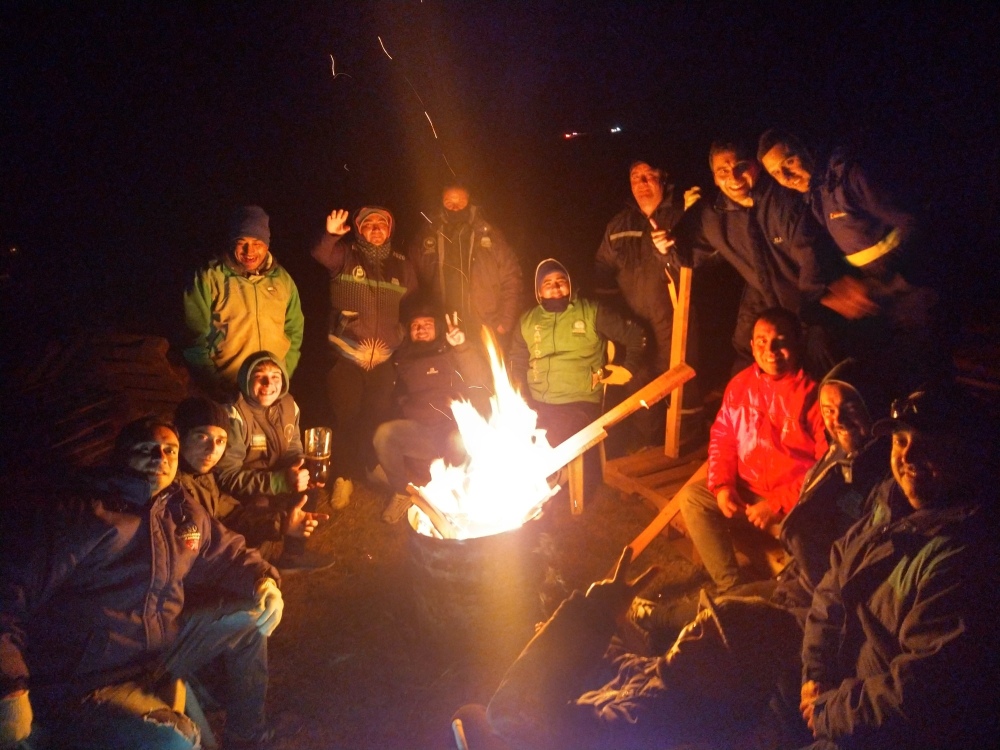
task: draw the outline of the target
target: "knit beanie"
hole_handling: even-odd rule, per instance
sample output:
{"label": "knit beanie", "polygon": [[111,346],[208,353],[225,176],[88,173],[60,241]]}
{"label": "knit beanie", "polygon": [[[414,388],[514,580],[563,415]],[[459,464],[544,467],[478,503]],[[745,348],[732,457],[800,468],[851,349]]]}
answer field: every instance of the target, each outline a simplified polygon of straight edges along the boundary
{"label": "knit beanie", "polygon": [[261,207],[252,205],[241,207],[235,211],[231,218],[229,228],[229,237],[230,243],[242,237],[247,237],[259,240],[270,246],[269,217]]}
{"label": "knit beanie", "polygon": [[443,321],[444,314],[440,305],[434,300],[426,295],[419,294],[406,297],[400,304],[400,321],[404,326],[408,326],[416,317],[429,317],[434,318],[436,322]]}
{"label": "knit beanie", "polygon": [[228,430],[230,426],[230,420],[226,409],[219,404],[205,397],[192,397],[181,402],[175,412],[174,422],[181,438],[195,428],[209,426],[213,426]]}
{"label": "knit beanie", "polygon": [[360,231],[360,226],[366,217],[372,214],[379,214],[385,218],[389,227],[389,236],[391,237],[394,225],[394,220],[392,214],[385,208],[377,206],[366,206],[359,209],[356,213],[354,219],[355,228]]}

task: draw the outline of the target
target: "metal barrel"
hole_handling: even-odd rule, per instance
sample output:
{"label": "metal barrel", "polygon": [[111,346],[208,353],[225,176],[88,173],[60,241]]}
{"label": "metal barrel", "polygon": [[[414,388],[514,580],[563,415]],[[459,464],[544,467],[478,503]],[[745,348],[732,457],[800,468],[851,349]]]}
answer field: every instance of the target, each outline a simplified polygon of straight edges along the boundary
{"label": "metal barrel", "polygon": [[533,626],[542,617],[539,594],[545,570],[538,549],[539,531],[537,522],[531,520],[517,529],[495,535],[464,540],[442,539],[423,535],[414,530],[411,512],[408,544],[411,581],[415,618],[426,636],[441,645],[478,650],[515,644],[522,647],[533,631]]}

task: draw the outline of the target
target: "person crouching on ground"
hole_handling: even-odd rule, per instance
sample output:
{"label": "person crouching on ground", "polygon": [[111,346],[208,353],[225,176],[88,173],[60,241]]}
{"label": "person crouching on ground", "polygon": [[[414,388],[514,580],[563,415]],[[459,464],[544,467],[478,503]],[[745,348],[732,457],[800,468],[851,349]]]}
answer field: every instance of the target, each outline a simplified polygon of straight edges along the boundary
{"label": "person crouching on ground", "polygon": [[623,367],[629,380],[641,364],[647,338],[641,326],[619,314],[610,306],[574,295],[568,270],[557,260],[550,258],[538,264],[535,274],[535,294],[539,304],[522,315],[512,341],[511,370],[515,382],[526,385],[538,417],[538,426],[546,430],[549,443],[556,446],[598,418],[602,409],[603,380],[606,376],[606,344],[610,339],[626,349]]}
{"label": "person crouching on ground", "polygon": [[[153,417],[126,424],[116,441],[112,466],[68,481],[61,490],[30,506],[31,521],[21,523],[2,518],[0,609],[0,747],[35,739],[31,720],[46,738],[46,747],[177,750],[202,747],[199,727],[171,701],[175,680],[190,678],[221,656],[226,685],[219,696],[226,710],[224,748],[258,747],[269,736],[264,715],[267,680],[267,640],[281,620],[283,604],[277,571],[202,508],[175,480],[180,445],[174,427]],[[188,605],[188,586],[210,587],[224,594],[221,604],[196,610]]]}
{"label": "person crouching on ground", "polygon": [[[176,409],[174,421],[180,437],[180,455],[178,481],[211,515],[224,523],[231,530],[244,536],[249,547],[257,548],[266,559],[270,559],[275,543],[287,537],[298,539],[308,538],[321,522],[330,519],[327,514],[307,512],[303,509],[308,499],[304,493],[297,503],[284,510],[273,509],[267,505],[244,504],[220,489],[212,471],[226,450],[230,421],[228,413],[224,407],[204,397],[194,397],[181,402]],[[296,542],[289,542],[285,546],[294,546]]]}
{"label": "person crouching on ground", "polygon": [[394,495],[382,517],[387,523],[395,523],[404,516],[412,501],[406,491],[407,479],[406,458],[428,464],[441,456],[453,464],[460,463],[464,453],[450,405],[453,400],[470,400],[480,409],[488,408],[490,375],[479,348],[467,342],[463,331],[448,322],[446,331],[441,330],[441,318],[435,306],[422,301],[410,306],[408,318],[409,337],[394,355],[397,374],[396,396],[403,418],[385,422],[376,429],[373,446]]}
{"label": "person crouching on ground", "polygon": [[[244,504],[269,506],[286,513],[298,506],[310,483],[309,472],[303,468],[303,449],[300,436],[300,410],[288,390],[288,380],[282,361],[271,352],[261,351],[247,357],[240,369],[238,380],[240,395],[229,409],[229,425],[227,433],[227,448],[217,463],[216,472],[219,486]],[[286,572],[329,567],[334,561],[305,548],[305,540],[301,537],[286,536],[284,550],[275,564]]]}
{"label": "person crouching on ground", "polygon": [[707,479],[682,487],[679,504],[692,540],[720,594],[741,582],[730,532],[731,519],[743,518],[762,531],[781,519],[796,504],[806,472],[828,449],[817,398],[817,385],[801,368],[802,330],[798,317],[784,308],[767,309],[757,317],[750,344],[755,363],[737,374],[727,385],[722,405],[710,432]]}

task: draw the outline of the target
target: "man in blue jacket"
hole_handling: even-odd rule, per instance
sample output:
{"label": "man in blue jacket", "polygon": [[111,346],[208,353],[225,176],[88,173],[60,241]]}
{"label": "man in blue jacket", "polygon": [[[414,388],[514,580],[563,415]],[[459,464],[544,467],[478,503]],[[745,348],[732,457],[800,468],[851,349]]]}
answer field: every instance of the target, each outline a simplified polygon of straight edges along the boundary
{"label": "man in blue jacket", "polygon": [[[276,571],[245,545],[242,537],[226,530],[175,482],[180,442],[172,425],[151,418],[127,424],[117,439],[113,466],[57,492],[55,501],[34,506],[33,523],[3,522],[3,570],[0,593],[0,745],[6,747],[30,737],[33,719],[49,735],[52,747],[135,748],[199,748],[199,728],[166,698],[176,678],[187,679],[221,655],[229,683],[222,698],[227,712],[225,747],[253,747],[265,736],[264,705],[267,682],[267,638],[280,623],[283,605]],[[224,604],[193,611],[185,605],[189,587],[210,588],[224,595]]]}

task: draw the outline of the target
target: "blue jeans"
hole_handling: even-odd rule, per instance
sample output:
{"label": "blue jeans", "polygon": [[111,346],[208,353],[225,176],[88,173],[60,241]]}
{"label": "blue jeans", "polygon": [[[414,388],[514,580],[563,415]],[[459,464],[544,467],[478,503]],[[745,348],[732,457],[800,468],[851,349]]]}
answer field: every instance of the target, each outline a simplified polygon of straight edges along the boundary
{"label": "blue jeans", "polygon": [[212,663],[212,671],[226,674],[220,694],[212,694],[226,708],[226,737],[251,737],[263,728],[267,678],[267,642],[257,629],[247,602],[228,602],[194,612],[188,617],[177,638],[151,670],[132,679],[101,687],[79,698],[53,706],[35,705],[40,724],[46,728],[50,747],[86,750],[189,750],[200,745],[200,730],[188,716],[175,710],[162,693],[176,678],[188,679]]}

